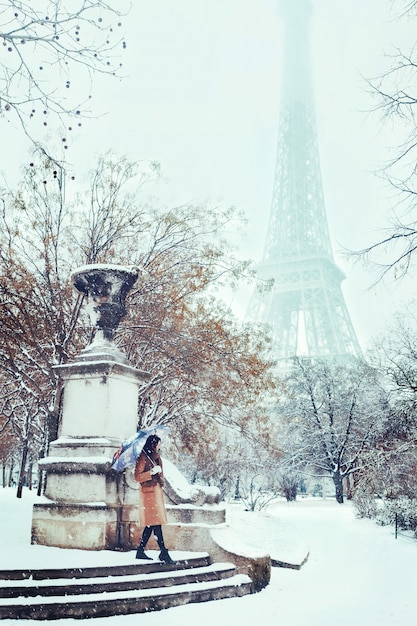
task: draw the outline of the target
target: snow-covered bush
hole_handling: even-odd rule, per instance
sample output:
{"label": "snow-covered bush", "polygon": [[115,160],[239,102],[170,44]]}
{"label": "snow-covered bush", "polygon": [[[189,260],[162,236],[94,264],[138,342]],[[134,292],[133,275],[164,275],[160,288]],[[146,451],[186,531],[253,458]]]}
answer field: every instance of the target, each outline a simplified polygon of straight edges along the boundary
{"label": "snow-covered bush", "polygon": [[413,530],[416,534],[417,528],[417,499],[404,496],[399,497],[394,499],[384,500],[384,506],[377,512],[376,519],[381,525],[395,525],[395,522],[401,530]]}
{"label": "snow-covered bush", "polygon": [[250,480],[245,481],[245,484],[240,483],[240,496],[246,511],[262,511],[276,496],[276,494],[266,488],[267,480],[265,476],[259,474],[251,477]]}
{"label": "snow-covered bush", "polygon": [[363,518],[370,518],[372,519],[376,517],[378,509],[374,494],[363,491],[358,490],[353,497],[353,501],[358,517]]}

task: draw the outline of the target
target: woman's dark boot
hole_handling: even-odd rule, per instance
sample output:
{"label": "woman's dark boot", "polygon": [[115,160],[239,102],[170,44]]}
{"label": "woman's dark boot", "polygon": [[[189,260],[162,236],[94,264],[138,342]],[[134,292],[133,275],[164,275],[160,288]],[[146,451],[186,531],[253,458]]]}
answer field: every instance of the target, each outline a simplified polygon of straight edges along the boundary
{"label": "woman's dark boot", "polygon": [[162,531],[162,527],[160,525],[154,527],[154,534],[157,540],[158,545],[161,551],[159,555],[159,561],[169,564],[173,564],[175,563],[170,556],[166,547],[165,547],[163,535]]}
{"label": "woman's dark boot", "polygon": [[140,543],[137,549],[136,555],[136,559],[147,560],[152,560],[150,557],[145,554],[144,549],[147,543],[152,532],[152,528],[150,527],[145,527],[142,536]]}
{"label": "woman's dark boot", "polygon": [[136,553],[136,559],[143,560],[152,560],[151,557],[147,556],[145,552],[143,547],[139,546]]}
{"label": "woman's dark boot", "polygon": [[169,564],[174,564],[177,563],[173,560],[172,559],[168,552],[169,551],[165,548],[163,548],[160,553],[159,556],[159,560],[164,563]]}

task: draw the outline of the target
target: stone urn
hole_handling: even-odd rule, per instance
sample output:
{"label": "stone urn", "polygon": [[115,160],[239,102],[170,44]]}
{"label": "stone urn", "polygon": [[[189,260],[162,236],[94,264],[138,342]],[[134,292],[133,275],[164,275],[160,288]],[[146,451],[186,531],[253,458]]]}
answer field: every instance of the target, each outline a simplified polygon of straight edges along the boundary
{"label": "stone urn", "polygon": [[95,331],[91,344],[84,349],[76,360],[80,360],[93,357],[98,354],[124,361],[126,357],[115,347],[114,340],[115,332],[121,320],[127,313],[125,301],[127,295],[139,276],[139,268],[135,266],[125,266],[106,264],[95,264],[80,267],[72,273],[71,278],[74,287],[87,298],[86,309]]}

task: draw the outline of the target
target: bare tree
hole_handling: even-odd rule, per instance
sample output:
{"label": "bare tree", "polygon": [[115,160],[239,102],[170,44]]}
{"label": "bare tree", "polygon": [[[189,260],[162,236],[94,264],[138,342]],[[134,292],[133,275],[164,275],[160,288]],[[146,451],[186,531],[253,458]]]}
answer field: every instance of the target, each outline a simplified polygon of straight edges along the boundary
{"label": "bare tree", "polygon": [[388,408],[386,394],[379,383],[377,372],[364,363],[336,364],[326,361],[315,361],[300,358],[295,360],[293,368],[285,380],[287,392],[278,406],[277,415],[281,424],[281,447],[285,452],[281,465],[307,475],[328,476],[334,481],[336,501],[343,504],[343,480],[356,473],[362,468],[364,454],[372,448]]}
{"label": "bare tree", "polygon": [[408,16],[412,17],[417,16],[417,4],[416,0],[390,0],[393,7],[400,15],[404,16]]}
{"label": "bare tree", "polygon": [[[369,359],[380,372],[390,396],[391,411],[378,440],[377,453],[369,462],[372,472],[368,472],[376,484],[375,491],[382,497],[395,497],[402,495],[417,497],[415,485],[417,437],[417,318],[411,307],[398,316],[385,336],[376,341],[373,349],[369,355]],[[362,485],[367,482],[362,480]]]}
{"label": "bare tree", "polygon": [[12,0],[0,4],[0,55],[0,116],[10,120],[17,120],[29,138],[36,141],[47,126],[60,126],[64,148],[68,146],[68,134],[82,124],[81,117],[90,113],[92,74],[99,73],[115,75],[121,68],[120,55],[126,45],[121,30],[122,22],[119,2],[111,4],[102,0],[76,0],[70,3],[59,0],[39,0],[35,3],[24,0]]}
{"label": "bare tree", "polygon": [[[363,249],[349,254],[364,262],[376,272],[376,283],[390,273],[396,278],[403,277],[414,263],[417,246],[417,220],[415,214],[417,207],[417,128],[416,124],[417,104],[417,48],[415,43],[410,50],[398,47],[387,57],[388,69],[378,76],[367,80],[369,90],[376,103],[373,110],[380,115],[383,123],[393,125],[399,144],[391,150],[391,156],[378,173],[381,178],[386,181],[393,190],[393,198],[394,206],[388,227],[384,230],[381,238]],[[397,19],[415,18],[417,14],[417,3],[413,0],[396,1],[391,3]]]}
{"label": "bare tree", "polygon": [[17,497],[21,497],[23,485],[26,478],[26,468],[38,459],[41,451],[43,436],[45,429],[45,409],[42,402],[33,392],[29,385],[22,384],[17,375],[12,377],[5,375],[2,379],[2,384],[0,388],[0,432],[2,444],[0,448],[0,457],[4,465],[11,461],[18,466]]}
{"label": "bare tree", "polygon": [[285,462],[283,465],[283,469],[278,471],[278,484],[280,489],[288,502],[291,502],[296,500],[299,488],[302,481],[301,473],[285,468]]}
{"label": "bare tree", "polygon": [[256,437],[247,438],[247,433],[242,433],[232,428],[217,424],[200,416],[196,422],[189,420],[183,423],[178,436],[170,439],[175,443],[170,443],[170,453],[192,482],[202,482],[219,488],[223,499],[241,500],[247,511],[262,510],[276,497],[279,485],[276,467],[280,456],[280,451],[268,445],[268,440],[260,431]]}

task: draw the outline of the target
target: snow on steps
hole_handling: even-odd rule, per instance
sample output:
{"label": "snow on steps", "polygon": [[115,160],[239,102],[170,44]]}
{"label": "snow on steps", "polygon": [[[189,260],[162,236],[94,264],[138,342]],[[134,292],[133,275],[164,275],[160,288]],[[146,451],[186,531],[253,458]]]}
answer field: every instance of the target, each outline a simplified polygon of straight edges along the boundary
{"label": "snow on steps", "polygon": [[23,570],[0,570],[0,618],[43,620],[70,618],[86,618],[149,612],[185,604],[241,596],[253,592],[252,580],[246,575],[237,573],[236,566],[230,563],[211,564],[208,555],[179,560],[174,566],[156,561],[105,567]]}

